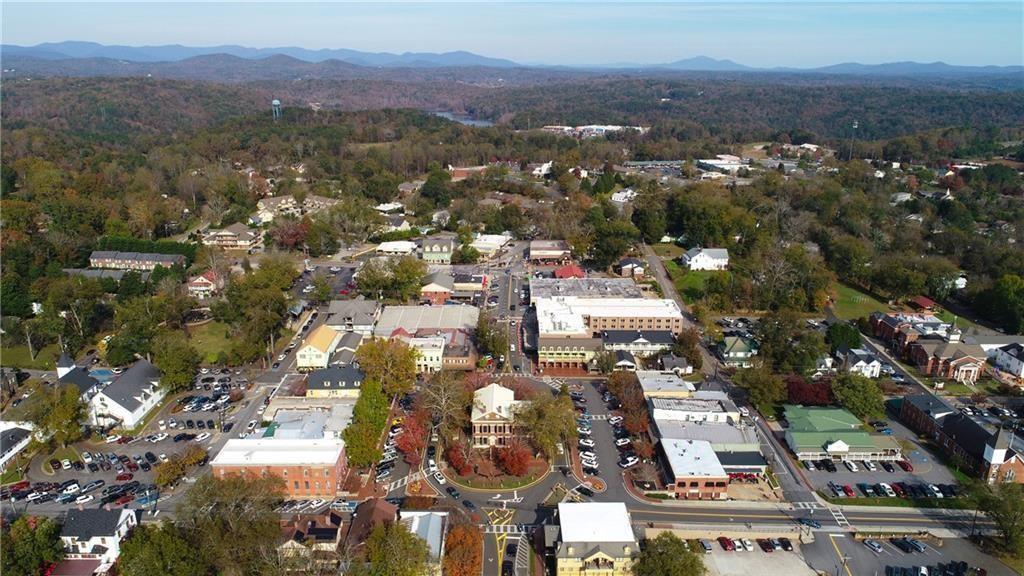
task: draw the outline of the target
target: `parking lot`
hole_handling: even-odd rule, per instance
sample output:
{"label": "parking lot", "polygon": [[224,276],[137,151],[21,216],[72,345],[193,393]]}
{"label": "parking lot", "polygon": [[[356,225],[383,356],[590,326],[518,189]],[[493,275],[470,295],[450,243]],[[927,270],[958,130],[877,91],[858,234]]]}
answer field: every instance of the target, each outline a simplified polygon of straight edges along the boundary
{"label": "parking lot", "polygon": [[[570,387],[579,418],[577,421],[580,438],[579,451],[584,473],[589,476],[602,477],[610,484],[615,482],[615,478],[620,475],[623,469],[619,462],[626,464],[628,458],[629,467],[635,466],[639,461],[631,450],[632,446],[624,439],[628,439],[628,434],[617,425],[619,419],[602,396],[604,380],[592,380],[585,383],[577,383]],[[589,423],[584,422],[589,416]]]}
{"label": "parking lot", "polygon": [[813,576],[817,573],[810,568],[804,559],[799,542],[793,543],[794,551],[784,551],[780,550],[769,553],[762,551],[755,542],[752,551],[725,551],[716,541],[712,546],[712,551],[703,555],[704,561],[708,576],[730,576],[752,574],[784,574],[788,576]]}
{"label": "parking lot", "polygon": [[927,566],[932,574],[940,573],[935,570],[939,564],[947,566],[951,563],[964,562],[969,569],[964,573],[974,576],[970,568],[984,568],[990,576],[1009,576],[1015,573],[991,556],[982,553],[971,543],[963,539],[921,540],[927,549],[923,552],[904,552],[886,538],[874,539],[881,547],[880,551],[873,550],[851,535],[834,534],[822,535],[813,543],[803,545],[806,562],[813,568],[835,574],[837,566],[843,574],[842,566],[844,556],[849,573],[854,576],[865,575],[887,575],[887,567],[911,568],[917,566]]}

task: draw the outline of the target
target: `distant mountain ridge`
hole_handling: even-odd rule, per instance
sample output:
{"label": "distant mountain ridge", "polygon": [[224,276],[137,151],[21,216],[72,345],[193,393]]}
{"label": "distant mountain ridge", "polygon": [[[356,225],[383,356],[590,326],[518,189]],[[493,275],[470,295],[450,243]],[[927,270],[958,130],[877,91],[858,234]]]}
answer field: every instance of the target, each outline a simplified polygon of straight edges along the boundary
{"label": "distant mountain ridge", "polygon": [[383,52],[366,52],[350,49],[323,49],[315,50],[298,47],[257,48],[232,45],[193,47],[180,45],[138,46],[106,45],[93,42],[67,41],[25,46],[6,44],[0,45],[0,54],[7,59],[31,59],[34,72],[65,73],[77,61],[89,61],[92,68],[101,68],[103,61],[112,66],[114,62],[134,64],[166,65],[172,67],[183,61],[204,61],[213,56],[228,56],[236,58],[240,67],[251,70],[254,66],[241,60],[259,62],[263,65],[284,65],[277,57],[287,57],[299,64],[323,65],[335,70],[346,65],[368,68],[461,68],[470,67],[504,69],[518,68],[607,71],[628,69],[658,71],[736,73],[744,72],[899,77],[962,77],[1024,74],[1024,66],[959,66],[941,62],[921,63],[908,61],[877,64],[844,63],[812,68],[778,67],[752,67],[730,60],[699,56],[658,64],[621,63],[591,66],[575,66],[552,64],[527,66],[507,59],[495,58],[464,51],[438,53],[428,52],[409,52],[398,54]]}

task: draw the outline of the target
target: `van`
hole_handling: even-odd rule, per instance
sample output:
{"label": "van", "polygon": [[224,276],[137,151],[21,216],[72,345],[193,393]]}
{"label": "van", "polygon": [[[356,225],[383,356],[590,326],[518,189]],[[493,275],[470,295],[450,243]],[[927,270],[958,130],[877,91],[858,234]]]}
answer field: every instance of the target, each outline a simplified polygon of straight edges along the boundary
{"label": "van", "polygon": [[713,548],[710,540],[706,539],[700,539],[699,541],[702,548],[705,554],[709,554],[712,553]]}
{"label": "van", "polygon": [[927,552],[927,546],[918,540],[911,538],[907,538],[906,540],[909,545],[914,548],[917,552],[922,553]]}

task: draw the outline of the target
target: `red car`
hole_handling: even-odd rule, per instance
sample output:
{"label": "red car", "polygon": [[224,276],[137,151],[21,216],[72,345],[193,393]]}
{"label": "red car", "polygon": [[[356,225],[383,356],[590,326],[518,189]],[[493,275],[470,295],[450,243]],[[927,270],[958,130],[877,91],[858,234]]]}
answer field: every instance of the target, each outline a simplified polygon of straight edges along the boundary
{"label": "red car", "polygon": [[718,538],[719,543],[725,551],[735,551],[735,545],[733,541],[729,538],[723,536]]}
{"label": "red car", "polygon": [[134,437],[128,436],[122,436],[117,440],[117,444],[126,444],[132,441]]}
{"label": "red car", "polygon": [[135,499],[135,494],[125,494],[116,500],[116,505],[123,505],[127,504],[131,502]]}
{"label": "red car", "polygon": [[27,481],[19,481],[19,482],[6,486],[11,492],[21,491],[29,488],[31,484]]}
{"label": "red car", "polygon": [[910,462],[905,460],[901,460],[896,462],[904,471],[909,472],[913,472],[914,468]]}
{"label": "red car", "polygon": [[125,481],[129,481],[133,479],[133,474],[129,473],[122,473],[116,476],[116,481],[121,482]]}
{"label": "red car", "polygon": [[855,493],[853,489],[850,485],[843,485],[843,490],[847,497],[851,498],[855,496]]}

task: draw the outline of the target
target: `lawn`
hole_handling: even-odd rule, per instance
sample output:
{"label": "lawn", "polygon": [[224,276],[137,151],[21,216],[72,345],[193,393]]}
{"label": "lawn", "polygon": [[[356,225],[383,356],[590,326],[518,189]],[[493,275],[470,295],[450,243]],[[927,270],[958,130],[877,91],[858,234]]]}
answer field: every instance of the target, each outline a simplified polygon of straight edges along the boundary
{"label": "lawn", "polygon": [[37,351],[36,357],[33,361],[30,356],[28,347],[24,345],[7,347],[0,348],[0,362],[5,366],[15,367],[24,369],[53,370],[55,367],[55,361],[59,354],[59,349],[57,343],[53,343]]}
{"label": "lawn", "polygon": [[214,321],[190,329],[191,339],[192,344],[200,354],[204,363],[209,364],[216,364],[221,352],[227,354],[231,344],[229,337],[227,336],[228,326],[220,322]]}
{"label": "lawn", "polygon": [[953,313],[946,310],[940,310],[935,313],[935,315],[945,322],[951,322],[956,318],[956,325],[966,333],[967,333],[973,329],[977,329],[982,333],[987,333],[988,329],[982,327],[968,319],[967,318],[955,316]]}
{"label": "lawn", "polygon": [[943,383],[943,388],[940,390],[935,390],[935,393],[946,396],[970,396],[975,392],[966,385],[962,383],[953,381],[948,381]]}
{"label": "lawn", "polygon": [[663,260],[676,260],[685,252],[684,248],[674,243],[659,243],[651,246],[657,256]]}
{"label": "lawn", "polygon": [[833,311],[838,318],[845,320],[857,319],[877,311],[885,311],[889,309],[889,305],[848,285],[837,282],[832,287],[835,297],[833,304]]}
{"label": "lawn", "polygon": [[686,303],[692,304],[702,296],[704,292],[704,285],[709,277],[719,273],[715,271],[689,271],[682,269],[675,261],[665,261],[666,270],[673,282],[676,288]]}

